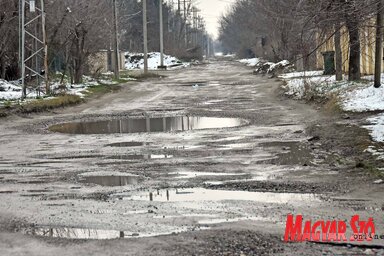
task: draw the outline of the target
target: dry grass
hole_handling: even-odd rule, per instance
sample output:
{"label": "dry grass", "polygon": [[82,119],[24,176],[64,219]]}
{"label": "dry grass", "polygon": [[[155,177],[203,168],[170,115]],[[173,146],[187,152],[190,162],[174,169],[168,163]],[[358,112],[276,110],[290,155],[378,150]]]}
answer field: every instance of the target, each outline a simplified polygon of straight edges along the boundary
{"label": "dry grass", "polygon": [[64,94],[66,95],[61,95],[51,99],[40,99],[21,105],[20,104],[17,108],[17,112],[22,113],[33,113],[46,111],[51,110],[56,108],[60,108],[73,105],[79,104],[83,102],[84,100],[80,97],[76,95],[68,95]]}

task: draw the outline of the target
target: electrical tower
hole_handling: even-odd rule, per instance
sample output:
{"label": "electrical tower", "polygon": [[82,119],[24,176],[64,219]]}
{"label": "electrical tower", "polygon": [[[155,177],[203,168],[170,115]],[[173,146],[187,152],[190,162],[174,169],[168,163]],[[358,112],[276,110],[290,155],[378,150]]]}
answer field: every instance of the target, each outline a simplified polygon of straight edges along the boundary
{"label": "electrical tower", "polygon": [[20,40],[20,49],[19,57],[21,73],[22,93],[22,99],[26,98],[27,94],[27,84],[32,85],[35,81],[38,94],[40,94],[41,86],[45,82],[45,93],[50,94],[50,88],[48,80],[48,52],[45,22],[46,16],[44,8],[44,0],[19,0]]}

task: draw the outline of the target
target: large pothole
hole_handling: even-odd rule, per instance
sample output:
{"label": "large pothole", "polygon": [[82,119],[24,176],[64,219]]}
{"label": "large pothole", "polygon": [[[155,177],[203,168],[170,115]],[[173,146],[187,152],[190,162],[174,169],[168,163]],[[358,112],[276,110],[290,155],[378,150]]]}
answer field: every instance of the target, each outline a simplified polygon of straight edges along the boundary
{"label": "large pothole", "polygon": [[229,128],[241,126],[247,124],[247,121],[237,118],[227,118],[205,117],[175,116],[176,117],[146,118],[133,118],[109,120],[105,121],[83,122],[65,123],[54,125],[49,128],[50,131],[55,132],[74,134],[104,134],[127,133],[156,132],[161,132],[184,131],[206,129]]}

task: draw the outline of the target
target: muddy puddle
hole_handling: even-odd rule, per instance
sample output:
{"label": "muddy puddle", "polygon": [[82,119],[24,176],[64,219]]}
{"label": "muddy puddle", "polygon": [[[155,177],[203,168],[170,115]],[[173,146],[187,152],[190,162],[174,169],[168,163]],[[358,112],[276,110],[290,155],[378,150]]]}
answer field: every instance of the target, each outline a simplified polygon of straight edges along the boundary
{"label": "muddy puddle", "polygon": [[130,142],[122,142],[107,144],[106,147],[138,147],[150,145],[150,143],[142,142],[138,142],[132,141]]}
{"label": "muddy puddle", "polygon": [[155,132],[161,132],[184,131],[206,129],[229,128],[241,126],[247,124],[246,120],[234,118],[197,117],[181,116],[174,117],[152,118],[130,118],[126,119],[103,121],[66,123],[50,126],[49,131],[72,134],[105,134],[128,133]]}
{"label": "muddy puddle", "polygon": [[109,187],[117,186],[136,185],[139,181],[139,177],[137,176],[131,175],[133,176],[81,176],[79,181],[82,183],[90,184],[94,184],[104,186],[111,186]]}
{"label": "muddy puddle", "polygon": [[190,87],[200,87],[209,85],[209,82],[205,81],[193,81],[195,82],[191,82],[181,83],[181,86]]}
{"label": "muddy puddle", "polygon": [[234,177],[241,176],[247,176],[250,174],[242,173],[228,173],[208,172],[203,172],[185,171],[181,171],[179,172],[173,172],[168,174],[171,175],[175,175],[177,179],[188,179],[202,177],[225,177],[236,176]]}
{"label": "muddy puddle", "polygon": [[142,237],[149,237],[163,235],[168,235],[166,234],[185,232],[193,228],[181,228],[179,229],[161,233],[138,233],[126,231],[110,230],[91,229],[85,228],[56,227],[55,228],[49,227],[32,227],[21,230],[22,233],[27,235],[40,236],[55,238],[71,239],[94,240],[104,240],[129,238]]}
{"label": "muddy puddle", "polygon": [[313,160],[313,156],[308,146],[299,142],[292,141],[294,142],[273,142],[263,143],[259,145],[266,148],[272,148],[276,149],[280,152],[276,154],[276,158],[271,159],[263,162],[270,164],[285,165],[300,165],[307,166],[313,165],[312,160]]}
{"label": "muddy puddle", "polygon": [[188,189],[183,189],[161,190],[150,192],[144,192],[136,195],[124,197],[123,195],[114,195],[121,199],[140,201],[170,202],[195,202],[218,201],[249,201],[263,203],[288,204],[289,203],[295,204],[320,202],[321,200],[319,195],[313,194],[285,193],[259,192],[238,191],[222,190],[216,190],[200,188],[192,188]]}
{"label": "muddy puddle", "polygon": [[108,159],[127,160],[149,160],[154,159],[152,160],[159,159],[167,159],[175,157],[173,155],[169,155],[159,154],[158,155],[152,154],[145,154],[139,155],[139,154],[137,155],[120,155],[110,156],[106,158]]}

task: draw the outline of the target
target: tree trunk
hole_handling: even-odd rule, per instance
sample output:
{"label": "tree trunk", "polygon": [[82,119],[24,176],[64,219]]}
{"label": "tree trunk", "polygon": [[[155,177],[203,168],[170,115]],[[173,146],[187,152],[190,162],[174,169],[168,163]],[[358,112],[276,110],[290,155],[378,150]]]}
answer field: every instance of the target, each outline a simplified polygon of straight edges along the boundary
{"label": "tree trunk", "polygon": [[383,5],[382,0],[379,0],[378,5],[377,11],[376,30],[376,42],[375,63],[375,70],[374,83],[374,87],[377,88],[381,87],[381,80],[382,64],[383,48],[382,50],[383,34],[383,9],[382,11]]}
{"label": "tree trunk", "polygon": [[335,34],[334,38],[335,44],[335,60],[336,77],[336,81],[341,81],[343,78],[342,61],[343,63],[342,57],[341,40],[341,36],[340,25],[338,24],[336,25],[335,26]]}
{"label": "tree trunk", "polygon": [[348,17],[346,23],[348,29],[349,35],[350,50],[349,63],[349,81],[354,81],[359,80],[361,79],[360,62],[361,49],[360,46],[359,23],[355,17]]}

